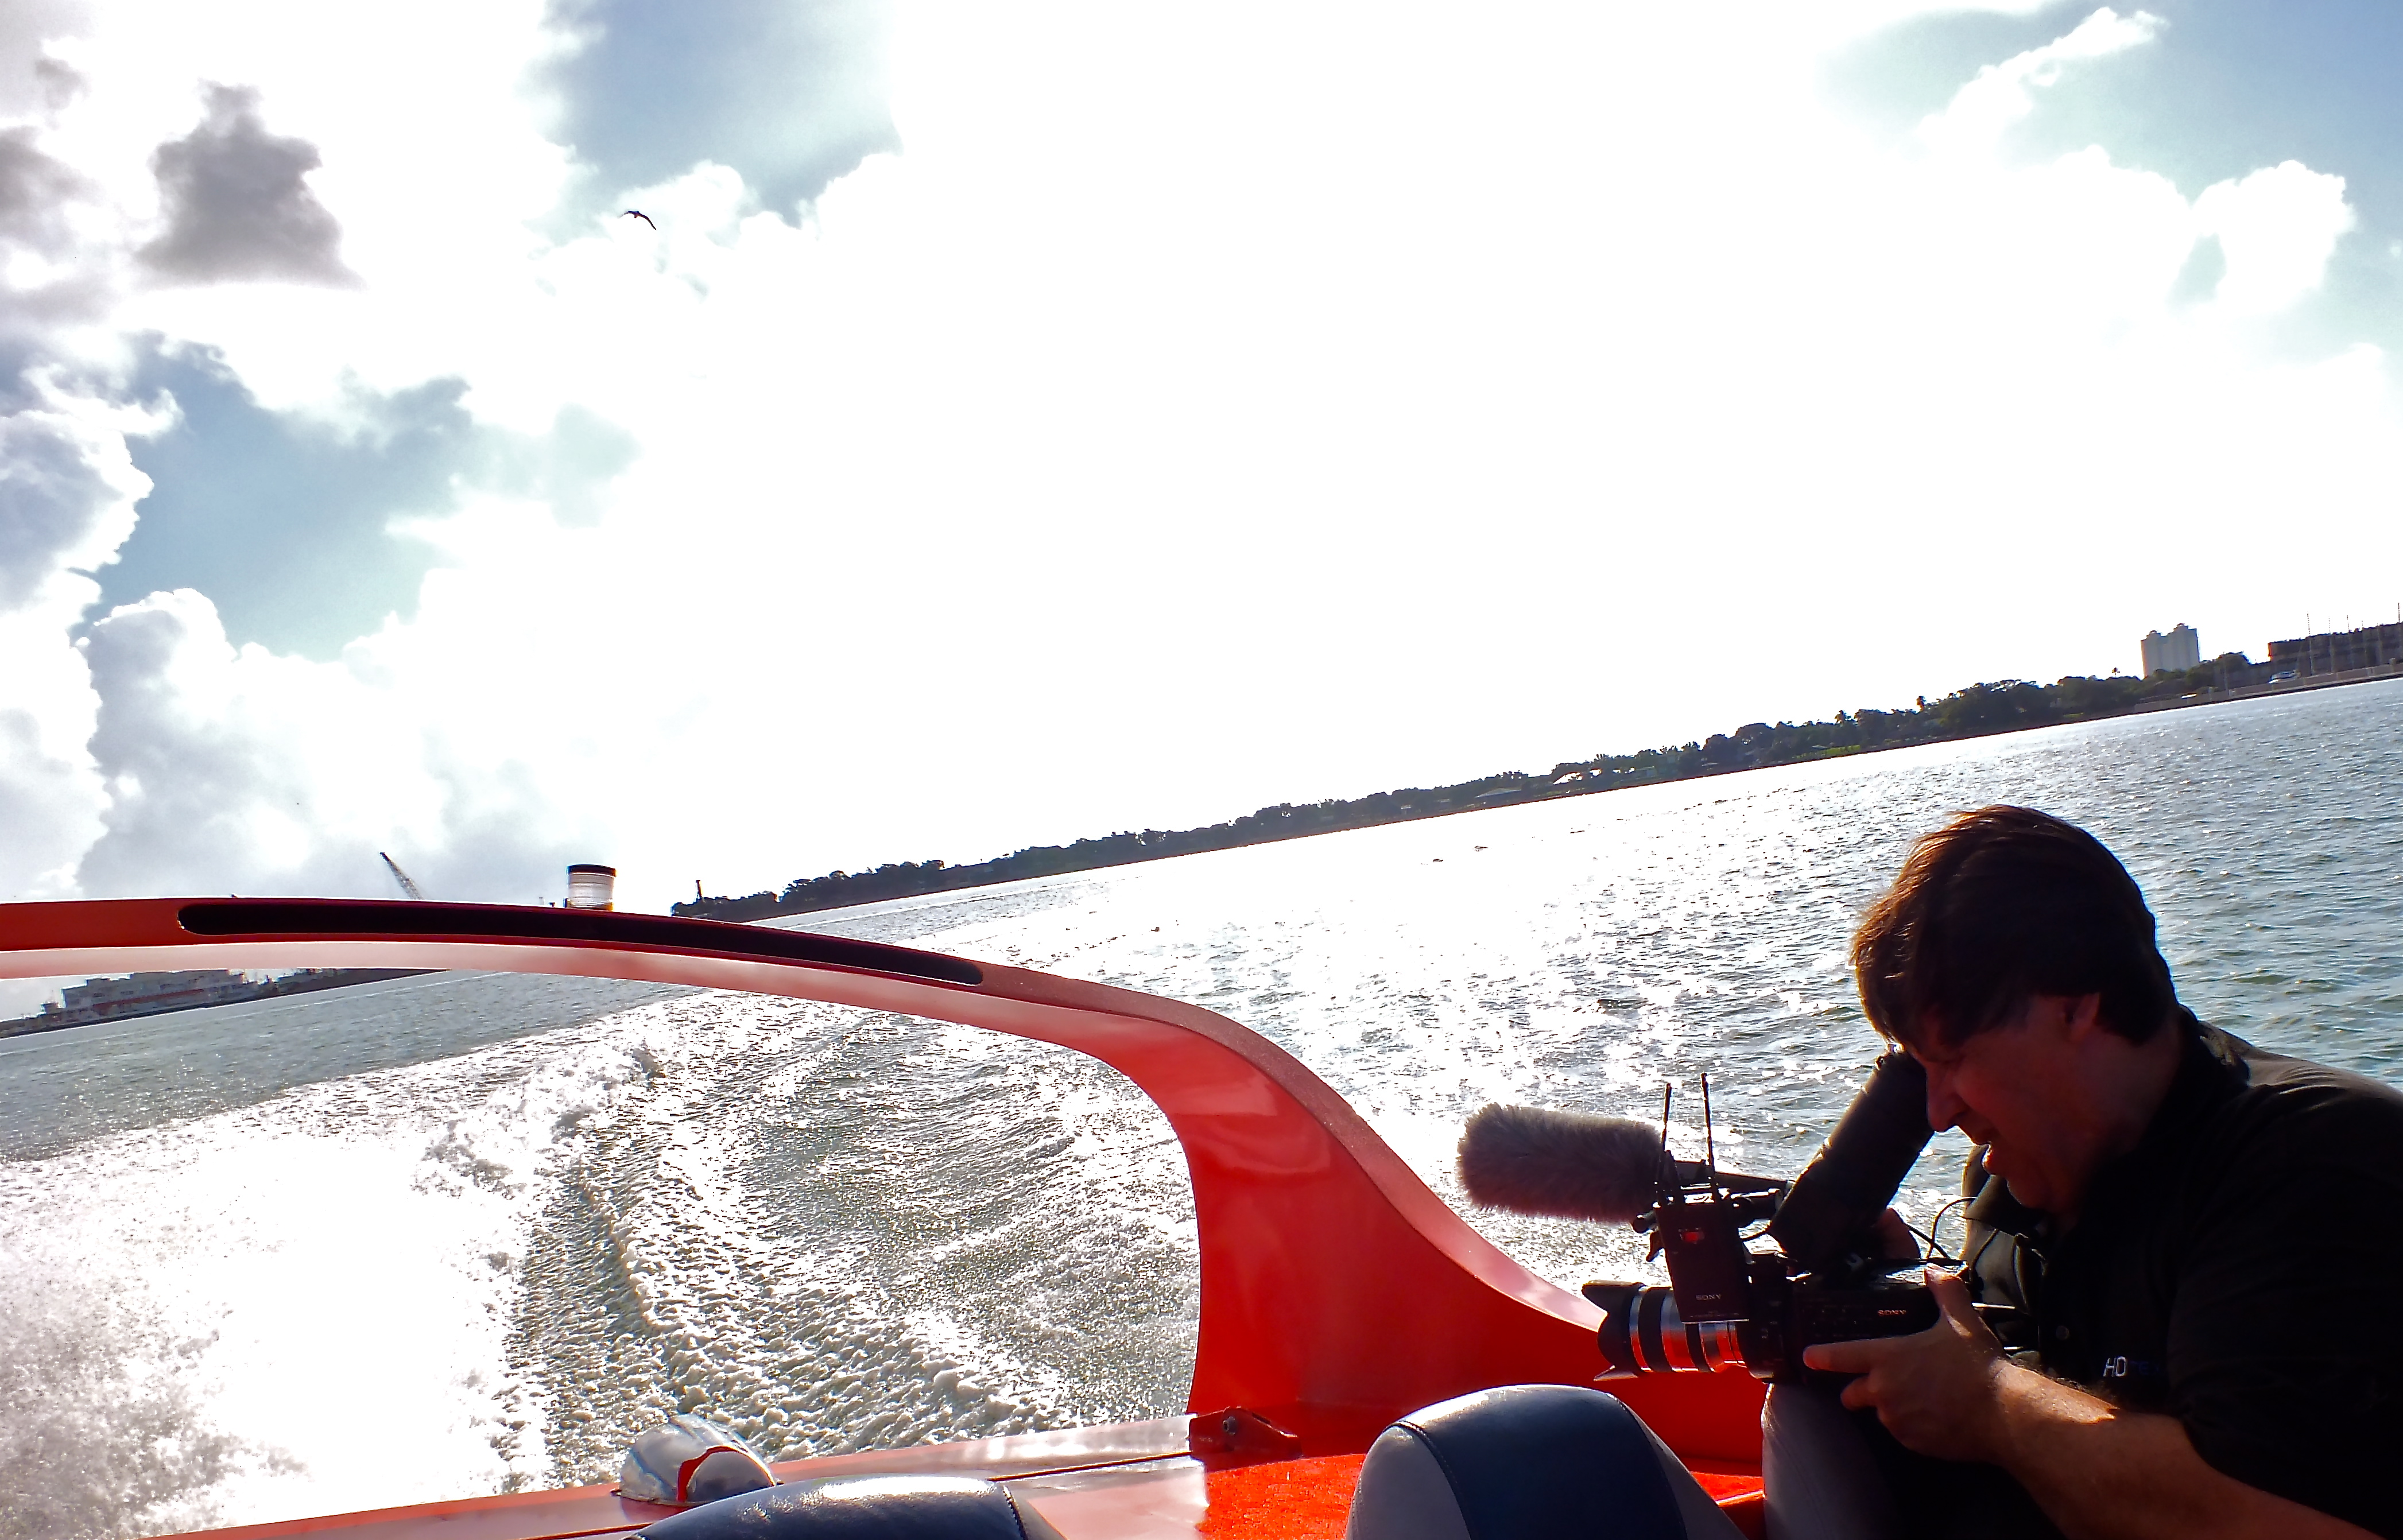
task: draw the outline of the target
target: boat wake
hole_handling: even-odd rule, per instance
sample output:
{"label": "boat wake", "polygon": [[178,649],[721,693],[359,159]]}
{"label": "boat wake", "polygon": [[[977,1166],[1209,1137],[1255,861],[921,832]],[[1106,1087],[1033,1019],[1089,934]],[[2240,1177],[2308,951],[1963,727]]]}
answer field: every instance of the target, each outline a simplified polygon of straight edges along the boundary
{"label": "boat wake", "polygon": [[1061,1048],[787,1000],[692,992],[454,1056],[297,1087],[242,1106],[96,1138],[48,1158],[0,1163],[0,1209],[48,1250],[7,1258],[7,1275],[47,1279],[7,1304],[0,1448],[42,1496],[16,1503],[15,1535],[140,1533],[611,1479],[632,1437],[678,1410],[727,1422],[773,1458],[998,1434],[1173,1410],[1183,1403],[1197,1312],[1190,1200],[1176,1146],[1156,1109],[1109,1070]]}
{"label": "boat wake", "polygon": [[[552,1418],[543,1432],[557,1480],[604,1480],[632,1435],[677,1410],[696,1410],[736,1428],[772,1459],[1001,1434],[1174,1409],[1182,1400],[1194,1325],[1190,1208],[1179,1156],[1161,1118],[1130,1085],[1065,1050],[821,1006],[711,994],[643,1007],[614,1025],[640,1037],[641,1091],[585,1118],[533,1232],[510,1364],[541,1384]],[[1120,1308],[1093,1310],[1095,1288]]]}
{"label": "boat wake", "polygon": [[139,1284],[95,1288],[88,1271],[13,1247],[0,1251],[0,1272],[10,1283],[0,1295],[0,1465],[7,1501],[0,1504],[0,1540],[97,1540],[203,1527],[220,1517],[211,1494],[238,1472],[288,1470],[288,1458],[223,1431],[208,1412],[208,1387],[194,1367],[209,1344],[174,1337],[145,1308]]}

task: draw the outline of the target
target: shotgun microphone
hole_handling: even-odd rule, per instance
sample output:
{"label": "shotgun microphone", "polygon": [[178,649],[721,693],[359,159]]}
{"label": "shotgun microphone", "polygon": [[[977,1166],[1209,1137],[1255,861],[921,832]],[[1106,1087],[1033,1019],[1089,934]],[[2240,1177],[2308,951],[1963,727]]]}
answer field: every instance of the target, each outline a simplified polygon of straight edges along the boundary
{"label": "shotgun microphone", "polygon": [[1704,1180],[1703,1163],[1675,1160],[1664,1147],[1661,1129],[1633,1119],[1494,1103],[1479,1110],[1466,1121],[1458,1147],[1458,1171],[1468,1198],[1478,1205],[1524,1214],[1627,1224],[1653,1210],[1665,1189]]}

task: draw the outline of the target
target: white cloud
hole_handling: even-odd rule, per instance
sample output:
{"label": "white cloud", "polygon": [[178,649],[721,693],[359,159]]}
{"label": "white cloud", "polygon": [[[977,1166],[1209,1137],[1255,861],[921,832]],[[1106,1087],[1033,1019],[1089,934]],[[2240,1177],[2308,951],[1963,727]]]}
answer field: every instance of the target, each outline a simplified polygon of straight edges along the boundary
{"label": "white cloud", "polygon": [[2108,7],[2095,10],[2063,37],[1985,68],[1961,88],[1945,110],[1921,125],[1921,136],[1937,148],[1990,147],[2006,131],[2027,118],[2035,108],[2035,92],[2057,83],[2070,67],[2106,58],[2154,41],[2165,24],[2160,18],[2141,10],[2124,18]]}
{"label": "white cloud", "polygon": [[[50,784],[83,788],[50,853],[9,854],[8,881],[92,890],[378,891],[382,848],[444,895],[531,898],[562,859],[615,859],[635,905],[825,869],[1225,816],[1262,802],[1438,780],[1930,691],[1986,675],[2108,669],[2146,627],[2195,617],[2211,645],[2253,645],[2330,581],[2316,554],[2258,542],[2258,525],[2306,501],[2374,564],[2392,554],[2398,427],[2376,353],[2283,361],[2246,327],[2311,289],[2350,219],[2338,176],[2288,164],[2188,199],[2098,148],[2036,166],[2011,162],[1995,139],[2061,73],[2146,44],[2160,23],[2105,11],[1979,77],[1911,144],[1871,144],[1816,102],[1812,63],[1835,27],[1764,6],[1743,27],[1677,11],[1366,9],[905,7],[893,55],[903,155],[870,159],[796,225],[759,212],[738,174],[713,163],[621,195],[658,222],[607,219],[554,244],[533,232],[567,175],[514,82],[550,46],[530,4],[414,20],[237,6],[116,11],[76,57],[91,84],[42,141],[90,182],[118,259],[158,231],[146,156],[193,124],[201,78],[256,87],[264,122],[323,154],[309,184],[337,222],[357,289],[246,284],[118,296],[82,353],[141,327],[220,350],[268,404],[339,417],[368,390],[456,375],[484,421],[537,433],[572,403],[630,432],[640,455],[572,529],[538,503],[475,495],[422,532],[445,552],[417,609],[321,665],[231,645],[203,596],[158,596],[92,628],[90,685],[55,614],[42,635],[64,683],[37,707]],[[2177,306],[2172,291],[2202,231],[2229,253],[2218,305]],[[76,452],[129,470],[105,431]],[[417,31],[456,30],[438,69]]]}
{"label": "white cloud", "polygon": [[2194,204],[2197,233],[2216,237],[2226,257],[2226,270],[2215,295],[2220,304],[2237,312],[2257,314],[2282,310],[2320,286],[2339,239],[2357,227],[2356,212],[2345,201],[2345,180],[2291,160],[2207,187]]}
{"label": "white cloud", "polygon": [[83,857],[79,876],[87,892],[108,895],[151,892],[359,892],[385,849],[451,898],[534,888],[598,832],[557,809],[576,803],[576,787],[545,785],[490,734],[494,723],[456,712],[427,712],[368,662],[321,664],[229,645],[205,597],[181,590],[118,609],[93,626],[87,653],[102,705],[90,749],[109,792],[104,832]]}
{"label": "white cloud", "polygon": [[104,561],[133,525],[135,502],[150,485],[126,456],[122,435],[131,414],[68,395],[37,379],[34,402],[0,419],[0,893],[11,898],[67,897],[76,892],[75,867],[98,832],[104,801],[99,776],[85,749],[98,703],[68,631],[98,589],[78,571]]}

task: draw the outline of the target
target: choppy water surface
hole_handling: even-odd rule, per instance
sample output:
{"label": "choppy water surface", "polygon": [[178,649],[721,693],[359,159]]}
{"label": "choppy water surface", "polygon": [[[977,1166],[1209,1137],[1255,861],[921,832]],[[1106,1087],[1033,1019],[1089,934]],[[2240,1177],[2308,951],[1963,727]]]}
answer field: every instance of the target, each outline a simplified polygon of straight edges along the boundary
{"label": "choppy water surface", "polygon": [[[715,1412],[784,1456],[1159,1413],[1181,1407],[1196,1318],[1193,1220],[1167,1125],[1123,1080],[1076,1054],[973,1031],[805,1004],[592,981],[446,976],[0,1043],[0,1448],[91,1450],[39,1468],[30,1493],[63,1512],[158,1529],[208,1516],[229,1523],[608,1478],[626,1439],[670,1408]],[[1493,1099],[1649,1115],[1663,1079],[1713,1078],[1723,1160],[1756,1172],[1790,1172],[1850,1096],[1873,1048],[1841,964],[1850,923],[1917,834],[1952,811],[1999,799],[2034,802],[2089,825],[2118,851],[2151,895],[2185,999],[2253,1040],[2391,1078],[2403,1075],[2403,687],[2379,685],[1631,791],[811,918],[813,927],[963,953],[1196,1001],[1270,1034],[1335,1085],[1438,1191],[1458,1201],[1447,1164],[1462,1117]],[[1563,1283],[1632,1266],[1625,1232],[1479,1216],[1507,1250]],[[1933,1148],[1905,1200],[1924,1216],[1950,1187],[1958,1143]],[[47,1532],[36,1502],[0,1533]]]}

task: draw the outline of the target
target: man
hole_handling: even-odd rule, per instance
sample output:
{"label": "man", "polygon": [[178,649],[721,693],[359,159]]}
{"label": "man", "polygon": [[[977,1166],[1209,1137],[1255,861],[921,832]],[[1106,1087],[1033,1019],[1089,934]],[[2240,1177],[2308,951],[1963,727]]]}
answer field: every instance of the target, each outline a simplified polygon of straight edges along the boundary
{"label": "man", "polygon": [[1777,1387],[1769,1416],[1771,1526],[1791,1533],[2060,1533],[2088,1537],[2403,1535],[2403,1094],[2362,1077],[2258,1049],[2202,1024],[2177,1004],[2141,891],[2110,852],[2082,830],[2035,810],[1998,806],[1965,814],[1921,840],[1856,933],[1852,958],[1870,1022],[1925,1066],[1929,1121],[1973,1138],[1970,1256],[1986,1302],[2021,1306],[2030,1351],[2007,1353],[1955,1275],[1929,1271],[1944,1317],[1926,1333],[1813,1349],[1810,1367],[1846,1377],[1841,1406],[1874,1415],[1892,1440],[1854,1437],[1873,1458],[1845,1497],[1842,1415],[1805,1387]]}

